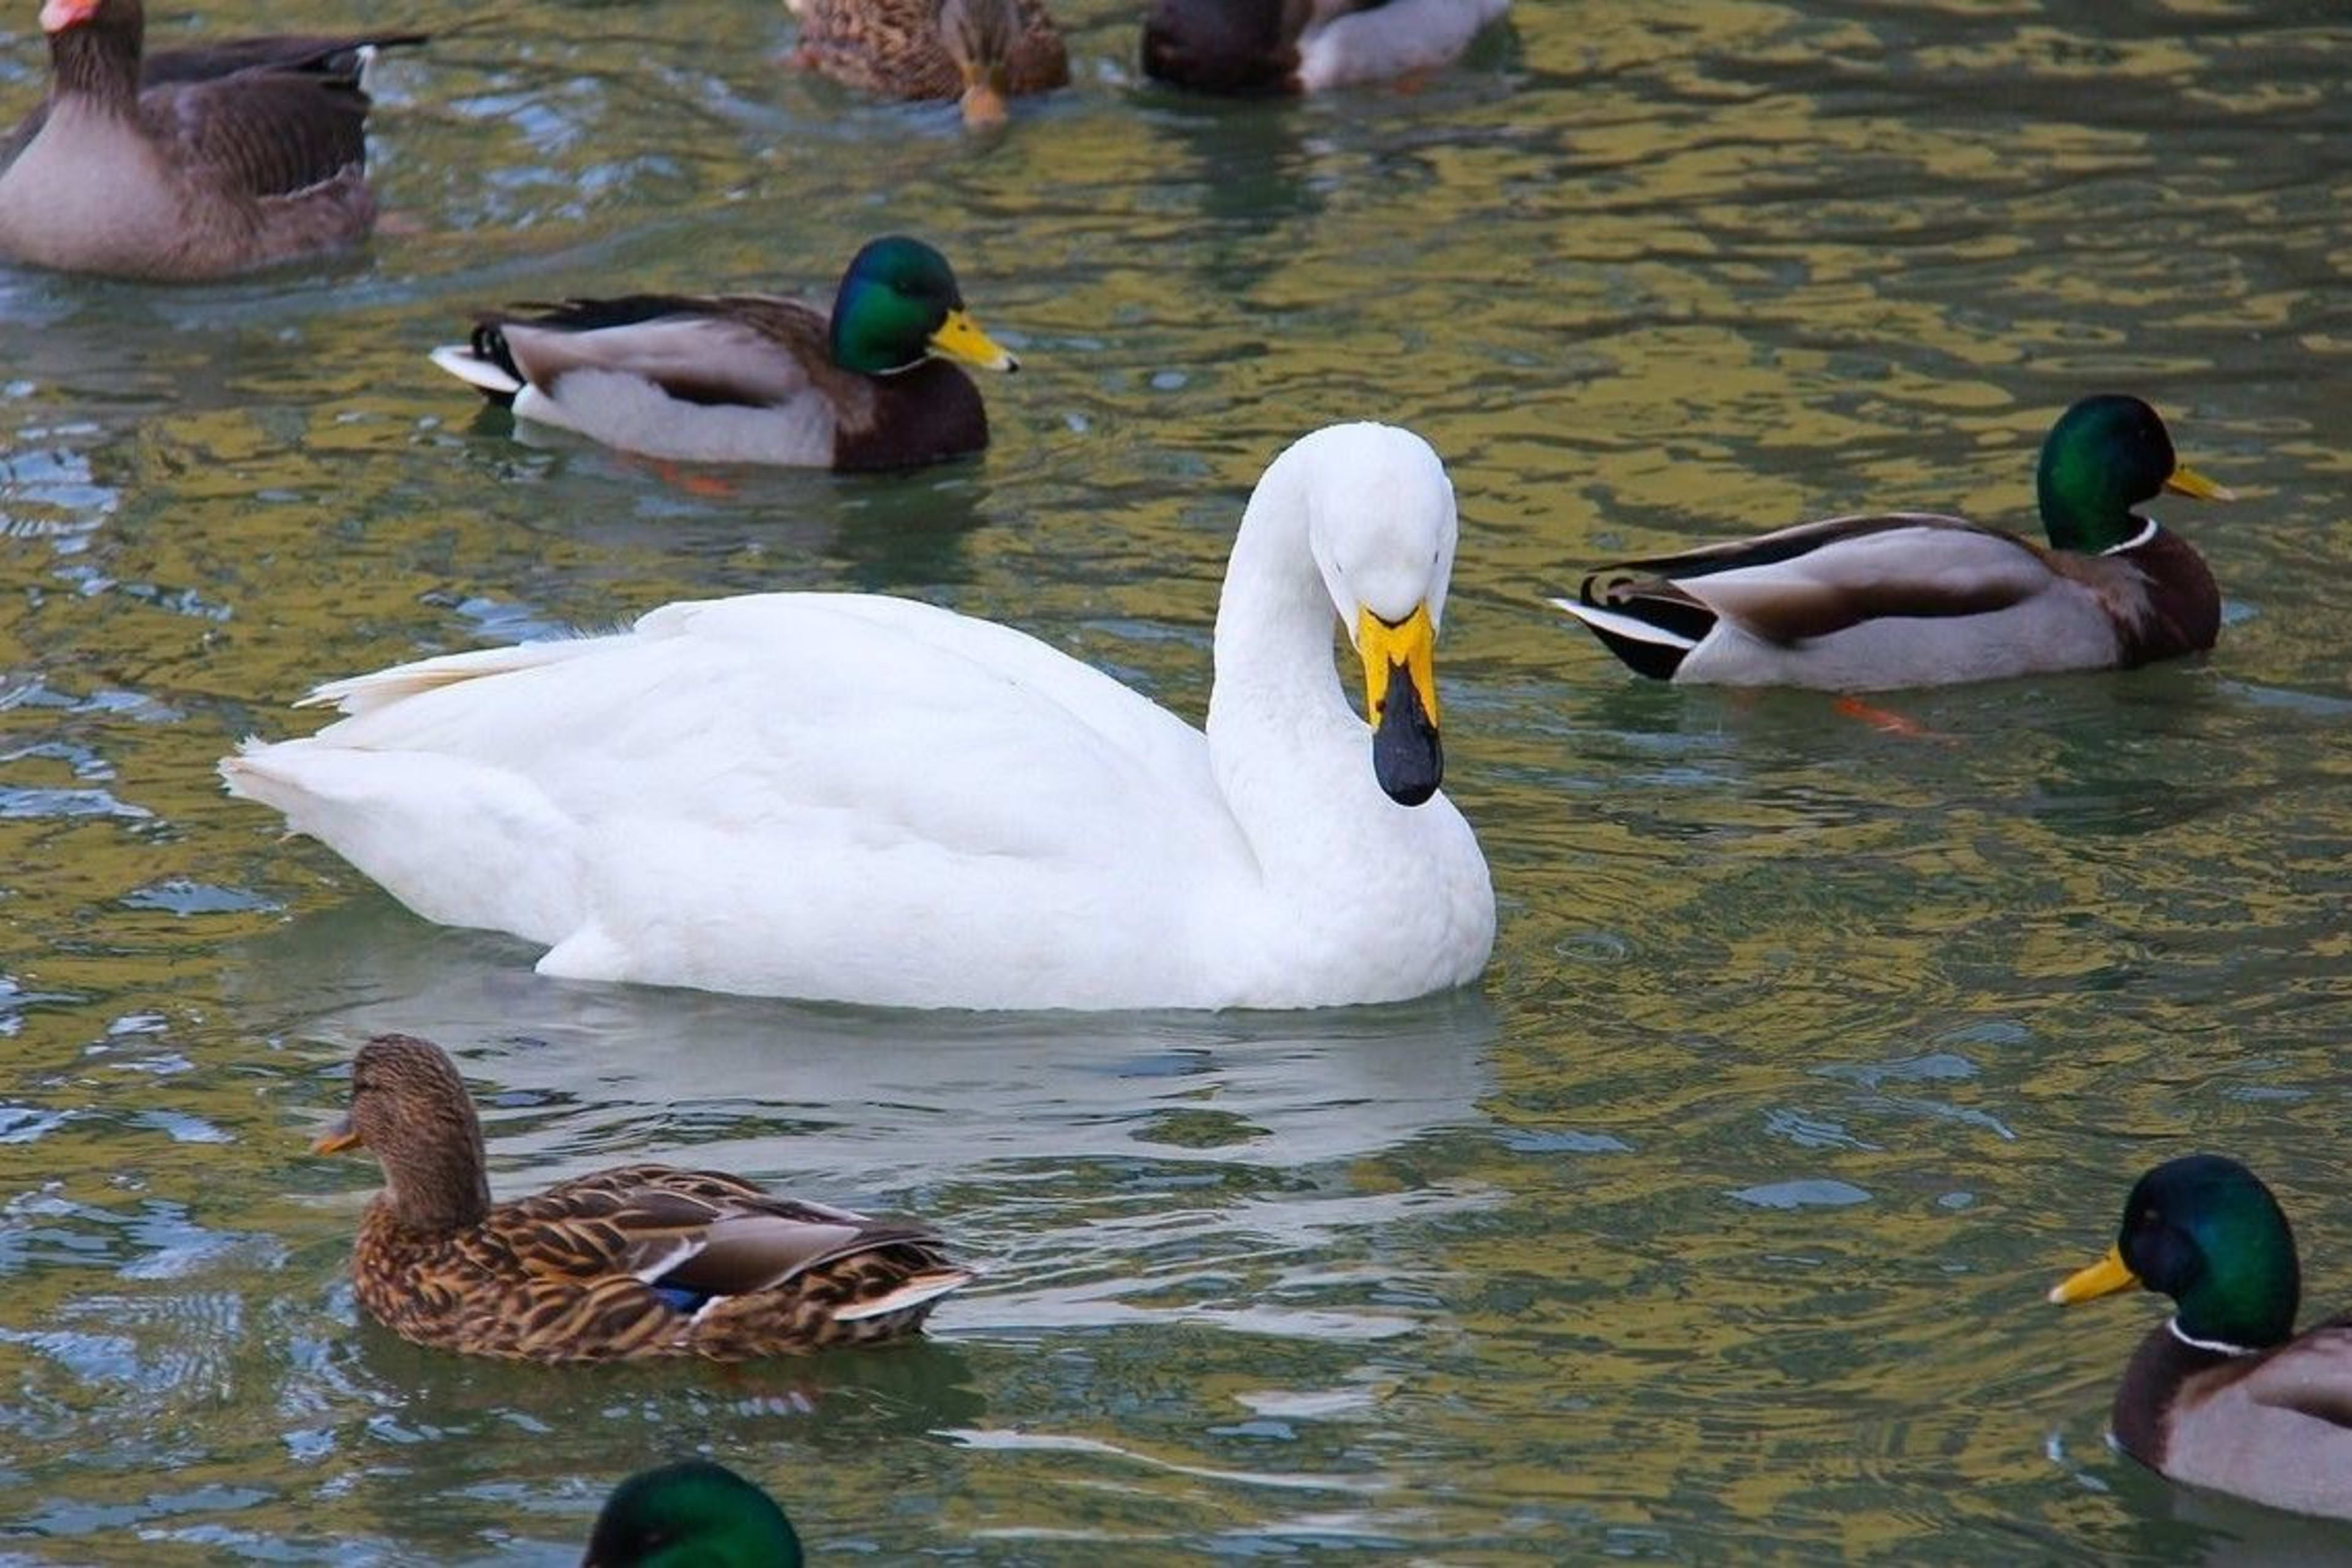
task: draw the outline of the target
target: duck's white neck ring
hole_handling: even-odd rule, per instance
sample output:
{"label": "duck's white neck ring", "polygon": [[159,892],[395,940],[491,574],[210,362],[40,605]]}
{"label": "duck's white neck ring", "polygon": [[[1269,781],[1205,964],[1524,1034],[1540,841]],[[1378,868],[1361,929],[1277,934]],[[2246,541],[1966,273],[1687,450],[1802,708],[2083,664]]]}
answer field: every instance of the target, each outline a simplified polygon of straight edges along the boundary
{"label": "duck's white neck ring", "polygon": [[2178,1317],[2168,1319],[2167,1326],[2176,1340],[2186,1346],[2205,1352],[2235,1357],[2251,1355],[2256,1352],[2252,1348],[2226,1342],[2200,1340],[2187,1333],[2179,1325]]}
{"label": "duck's white neck ring", "polygon": [[2153,542],[2160,530],[2160,525],[2155,519],[2145,519],[2143,528],[2132,537],[2101,552],[2105,555],[2116,555],[2142,547]]}

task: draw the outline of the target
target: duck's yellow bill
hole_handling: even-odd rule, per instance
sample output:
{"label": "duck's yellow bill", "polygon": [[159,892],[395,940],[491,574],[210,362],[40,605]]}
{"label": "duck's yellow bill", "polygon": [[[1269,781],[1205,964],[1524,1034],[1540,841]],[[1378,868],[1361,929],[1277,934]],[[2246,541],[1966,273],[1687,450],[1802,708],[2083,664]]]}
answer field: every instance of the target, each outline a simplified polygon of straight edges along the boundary
{"label": "duck's yellow bill", "polygon": [[347,1116],[331,1125],[312,1141],[311,1149],[314,1153],[331,1153],[344,1152],[359,1146],[362,1140]]}
{"label": "duck's yellow bill", "polygon": [[2105,1296],[2137,1286],[2142,1282],[2123,1260],[2119,1248],[2112,1247],[2101,1260],[2074,1274],[2050,1290],[2048,1299],[2055,1304],[2068,1305]]}
{"label": "duck's yellow bill", "polygon": [[2237,499],[2233,491],[2200,473],[2185,464],[2179,464],[2165,481],[2163,488],[2170,492],[2202,500],[2228,501]]}
{"label": "duck's yellow bill", "polygon": [[1425,603],[1401,622],[1391,625],[1367,607],[1360,608],[1357,644],[1365,676],[1367,720],[1376,726],[1380,723],[1393,676],[1401,669],[1412,683],[1422,710],[1431,726],[1436,726],[1440,718],[1433,670],[1434,627]]}
{"label": "duck's yellow bill", "polygon": [[1018,359],[990,339],[966,310],[951,310],[939,328],[931,333],[927,342],[934,354],[984,369],[1011,372],[1019,370]]}

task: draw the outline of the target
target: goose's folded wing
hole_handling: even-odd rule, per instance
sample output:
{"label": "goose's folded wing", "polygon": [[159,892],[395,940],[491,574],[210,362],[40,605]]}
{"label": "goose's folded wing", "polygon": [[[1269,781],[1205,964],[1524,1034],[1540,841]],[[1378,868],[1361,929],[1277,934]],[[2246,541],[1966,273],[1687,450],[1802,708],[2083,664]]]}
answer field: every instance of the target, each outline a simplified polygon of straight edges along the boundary
{"label": "goose's folded wing", "polygon": [[2047,588],[2053,575],[2040,548],[2014,535],[1937,514],[1894,513],[1825,520],[1738,542],[1604,567],[1585,577],[1579,595],[1583,604],[1673,622],[1678,613],[1696,608],[1734,622],[1759,637],[1782,644],[1826,636],[1864,622],[1887,617],[1937,618],[1979,615],[2003,609]]}
{"label": "goose's folded wing", "polygon": [[[353,35],[270,35],[146,53],[142,62],[142,89],[205,82],[245,72],[263,70],[306,74],[358,86],[370,52],[382,48],[420,46],[430,40],[423,31]],[[45,125],[48,106],[46,101],[30,111],[0,143],[0,168],[5,168]]]}
{"label": "goose's folded wing", "polygon": [[332,179],[343,171],[365,164],[364,122],[370,101],[352,79],[297,72],[257,71],[167,87],[142,95],[141,110],[161,142],[173,148],[183,169],[241,194],[263,198],[291,195]]}
{"label": "goose's folded wing", "polygon": [[581,370],[620,374],[653,383],[680,401],[707,405],[778,406],[793,401],[812,386],[812,366],[824,363],[824,322],[800,301],[762,297],[634,296],[617,300],[565,301],[540,309],[533,315],[488,318],[483,324],[501,333],[516,367],[530,383],[558,395],[562,377]]}
{"label": "goose's folded wing", "polygon": [[142,84],[146,87],[214,79],[243,71],[261,69],[313,74],[358,81],[371,51],[384,48],[420,46],[429,41],[429,35],[419,30],[345,35],[264,35],[147,53],[142,61]]}

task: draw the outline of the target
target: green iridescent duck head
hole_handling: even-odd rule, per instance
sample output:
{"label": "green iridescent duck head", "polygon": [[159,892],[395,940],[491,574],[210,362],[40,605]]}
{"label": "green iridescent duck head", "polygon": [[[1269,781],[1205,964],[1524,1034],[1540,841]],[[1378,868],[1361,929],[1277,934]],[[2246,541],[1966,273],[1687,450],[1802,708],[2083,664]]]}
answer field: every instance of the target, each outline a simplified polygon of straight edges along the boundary
{"label": "green iridescent duck head", "polygon": [[2231,492],[2178,461],[2168,433],[2154,408],[2138,398],[2118,394],[2085,397],[2065,410],[2044,440],[2036,474],[2039,509],[2051,542],[2058,548],[2084,552],[2103,552],[2133,540],[2147,525],[2132,510],[2165,491],[2207,500],[2234,500]]}
{"label": "green iridescent duck head", "polygon": [[784,1512],[762,1489],[722,1465],[692,1459],[642,1472],[621,1483],[609,1497],[598,1517],[582,1568],[798,1568],[803,1559],[799,1540]]}
{"label": "green iridescent duck head", "polygon": [[910,237],[894,235],[868,242],[853,258],[837,289],[830,322],[830,354],[842,368],[872,375],[909,370],[929,357],[941,357],[989,370],[1017,371],[1018,360],[990,340],[965,308],[957,281],[945,258],[936,248]]}
{"label": "green iridescent duck head", "polygon": [[2117,1242],[2104,1259],[2073,1275],[2050,1292],[2052,1301],[2068,1305],[2141,1285],[2171,1298],[2177,1305],[2174,1325],[2182,1337],[2211,1348],[2252,1352],[2284,1343],[2292,1337],[2299,1300],[2299,1265],[2289,1222],[2268,1188],[2244,1166],[2223,1156],[2202,1154],[2171,1160],[2147,1172],[2126,1199]]}

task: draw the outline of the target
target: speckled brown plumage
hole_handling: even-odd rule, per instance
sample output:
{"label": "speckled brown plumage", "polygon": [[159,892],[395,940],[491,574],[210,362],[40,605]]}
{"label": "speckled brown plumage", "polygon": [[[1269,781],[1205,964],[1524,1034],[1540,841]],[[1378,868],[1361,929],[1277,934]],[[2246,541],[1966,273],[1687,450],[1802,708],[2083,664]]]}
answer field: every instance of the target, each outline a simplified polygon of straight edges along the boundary
{"label": "speckled brown plumage", "polygon": [[204,279],[341,249],[366,237],[376,210],[364,179],[364,121],[370,103],[358,80],[367,48],[423,42],[419,33],[255,38],[162,55],[142,65],[143,16],[138,0],[54,0],[43,17],[50,31],[52,81],[48,100],[0,146],[0,254],[59,269],[152,279]]}
{"label": "speckled brown plumage", "polygon": [[489,1201],[479,1122],[454,1066],[437,1046],[411,1037],[382,1036],[362,1047],[354,1066],[351,1117],[318,1142],[322,1152],[364,1144],[383,1163],[387,1183],[362,1216],[352,1265],[357,1296],[367,1311],[407,1339],[441,1348],[502,1358],[557,1362],[692,1355],[724,1361],[895,1339],[916,1331],[939,1298],[972,1277],[947,1260],[931,1231],[778,1195],[727,1173],[640,1163],[596,1173],[504,1205]]}
{"label": "speckled brown plumage", "polygon": [[1069,75],[1066,47],[1042,0],[947,0],[944,18],[941,0],[791,0],[802,21],[796,62],[859,90],[900,100],[951,100],[964,95],[972,74],[997,73],[996,90],[1013,95],[1041,92],[1067,85]]}

